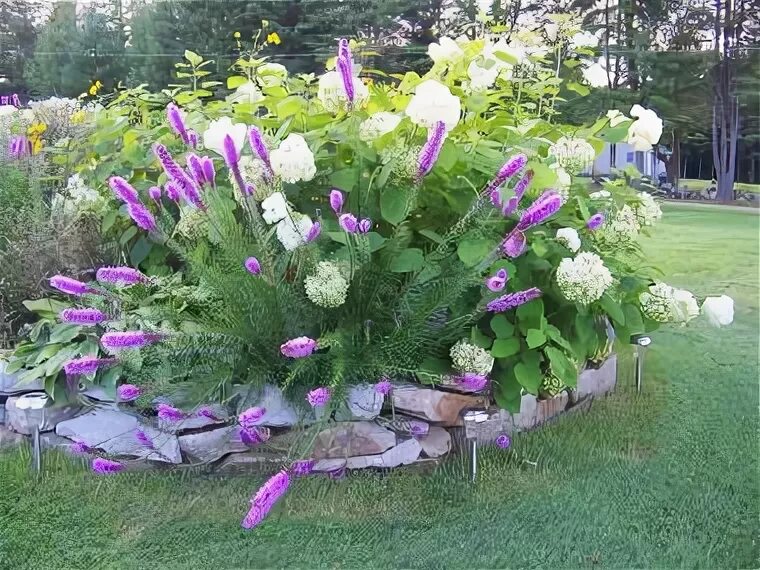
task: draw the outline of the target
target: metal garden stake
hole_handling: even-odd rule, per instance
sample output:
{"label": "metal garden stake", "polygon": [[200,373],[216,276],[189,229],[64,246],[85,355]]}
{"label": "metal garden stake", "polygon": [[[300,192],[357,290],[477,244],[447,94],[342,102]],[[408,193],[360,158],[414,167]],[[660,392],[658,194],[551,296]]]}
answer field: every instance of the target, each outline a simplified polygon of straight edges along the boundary
{"label": "metal garden stake", "polygon": [[637,391],[641,393],[643,379],[645,350],[652,342],[651,337],[641,334],[631,335],[631,344],[635,345],[634,358],[634,373]]}
{"label": "metal garden stake", "polygon": [[475,483],[477,476],[477,463],[478,459],[477,455],[478,451],[477,424],[484,422],[488,419],[488,414],[484,411],[479,411],[475,410],[466,412],[463,417],[465,425],[465,435],[467,443],[469,462],[469,478],[471,483]]}

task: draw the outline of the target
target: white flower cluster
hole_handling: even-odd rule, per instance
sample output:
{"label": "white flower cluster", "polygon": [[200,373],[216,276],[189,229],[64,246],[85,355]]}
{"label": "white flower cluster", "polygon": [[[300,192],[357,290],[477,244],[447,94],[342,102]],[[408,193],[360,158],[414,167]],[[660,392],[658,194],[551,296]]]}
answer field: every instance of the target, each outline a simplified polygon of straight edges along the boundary
{"label": "white flower cluster", "polygon": [[556,240],[574,253],[580,249],[581,245],[581,241],[578,233],[575,228],[565,227],[557,230],[556,235]]}
{"label": "white flower cluster", "polygon": [[[252,184],[255,189],[254,195],[254,199],[258,201],[263,200],[275,192],[280,192],[282,184],[280,180],[276,179],[270,183],[266,179],[264,173],[266,168],[262,160],[257,157],[245,155],[240,158],[239,163],[241,174],[245,182]],[[239,192],[235,192],[234,197],[240,204],[245,197]],[[236,183],[233,173],[229,171],[229,180],[232,187],[235,187]]]}
{"label": "white flower cluster", "polygon": [[587,305],[599,299],[607,289],[611,286],[613,281],[611,273],[597,254],[589,252],[581,252],[574,258],[563,258],[557,270],[556,278],[559,287],[566,299],[583,305]]}
{"label": "white flower cluster", "polygon": [[280,192],[274,192],[261,202],[262,217],[267,224],[276,224],[276,236],[286,250],[291,251],[306,243],[306,238],[313,225],[313,221],[306,215],[293,211],[288,204],[284,194]]}
{"label": "white flower cluster", "polygon": [[470,372],[482,375],[486,375],[491,372],[494,362],[493,357],[484,349],[470,343],[463,339],[459,341],[450,348],[450,356],[452,363],[454,369],[462,373]]}
{"label": "white flower cluster", "polygon": [[401,121],[401,117],[393,113],[387,112],[376,112],[367,119],[362,122],[359,128],[359,138],[363,141],[370,142],[382,136],[395,130]]}
{"label": "white flower cluster", "polygon": [[553,144],[549,148],[549,154],[554,156],[559,165],[570,173],[576,174],[581,172],[594,160],[596,153],[593,147],[585,140],[581,138],[573,138],[562,136]]}
{"label": "white flower cluster", "polygon": [[97,203],[102,198],[96,190],[89,188],[79,174],[75,174],[69,177],[66,187],[62,193],[57,192],[53,195],[51,205],[51,210],[54,216],[66,218],[75,217],[84,209]]}
{"label": "white flower cluster", "polygon": [[624,205],[614,216],[607,220],[600,230],[593,235],[598,239],[612,246],[624,247],[632,242],[637,238],[640,228],[637,217],[633,209],[629,205]]}
{"label": "white flower cluster", "polygon": [[638,195],[639,202],[633,206],[633,211],[639,224],[641,227],[652,226],[662,217],[662,211],[656,200],[647,192],[640,192]]}
{"label": "white flower cluster", "polygon": [[305,290],[307,297],[315,304],[322,307],[331,308],[337,307],[345,303],[349,286],[348,282],[341,273],[339,268],[335,264],[324,261],[319,263],[315,274],[307,277],[304,282]]}
{"label": "white flower cluster", "polygon": [[693,294],[686,290],[678,289],[664,283],[658,283],[649,287],[648,291],[641,293],[639,300],[644,314],[651,319],[662,323],[671,322],[685,324],[700,314],[699,307]]}
{"label": "white flower cluster", "polygon": [[299,134],[291,133],[280,143],[279,147],[270,153],[270,160],[272,168],[275,174],[287,182],[294,183],[300,181],[309,181],[314,178],[316,171],[314,156],[303,137]]}
{"label": "white flower cluster", "polygon": [[448,87],[432,79],[427,79],[415,87],[415,93],[411,99],[405,111],[413,123],[429,129],[435,127],[436,123],[442,120],[445,124],[447,132],[451,130],[459,123],[461,111],[461,103],[458,97],[452,94]]}
{"label": "white flower cluster", "polygon": [[[331,113],[335,113],[347,107],[348,102],[342,78],[339,72],[335,71],[331,71],[322,75],[319,80],[317,96],[326,110]],[[361,106],[369,97],[369,93],[368,89],[360,79],[354,76],[352,79],[354,90],[354,106]]]}
{"label": "white flower cluster", "polygon": [[629,127],[628,132],[628,143],[632,145],[636,151],[641,151],[651,150],[653,145],[657,144],[663,132],[663,120],[652,110],[643,108],[641,105],[636,104],[630,109],[630,116],[636,119]]}
{"label": "white flower cluster", "polygon": [[408,180],[414,178],[417,172],[419,159],[420,147],[414,146],[408,147],[402,144],[394,144],[386,147],[380,151],[380,158],[383,165],[393,161],[393,168],[392,172],[394,180]]}
{"label": "white flower cluster", "polygon": [[253,81],[247,81],[239,86],[235,91],[226,98],[227,102],[234,103],[255,104],[262,100],[264,97],[261,91]]}

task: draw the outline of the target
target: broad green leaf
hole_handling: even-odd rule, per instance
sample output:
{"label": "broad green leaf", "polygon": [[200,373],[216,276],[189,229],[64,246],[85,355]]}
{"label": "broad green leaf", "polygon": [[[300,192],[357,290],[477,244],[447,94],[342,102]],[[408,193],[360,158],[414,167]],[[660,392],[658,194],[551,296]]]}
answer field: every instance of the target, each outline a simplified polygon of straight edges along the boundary
{"label": "broad green leaf", "polygon": [[198,67],[203,61],[202,56],[190,50],[185,50],[184,55],[185,59],[189,61],[194,67]]}
{"label": "broad green leaf", "polygon": [[103,218],[101,225],[101,233],[105,234],[114,224],[117,218],[117,214],[118,214],[117,210],[110,210]]}
{"label": "broad green leaf", "polygon": [[379,250],[384,246],[388,239],[375,232],[370,232],[366,235],[369,241],[370,252],[374,252]]}
{"label": "broad green leaf", "polygon": [[425,237],[438,244],[443,243],[443,237],[435,231],[427,229],[423,229],[418,231],[419,234]]}
{"label": "broad green leaf", "polygon": [[19,358],[15,358],[9,362],[6,366],[4,370],[5,374],[13,374],[23,368],[26,360]]}
{"label": "broad green leaf", "polygon": [[426,357],[420,365],[416,376],[424,383],[428,383],[437,382],[440,378],[440,376],[449,372],[450,368],[448,360],[431,357]]}
{"label": "broad green leaf", "polygon": [[542,299],[536,299],[518,307],[516,310],[517,323],[522,333],[527,334],[529,329],[541,329],[544,315],[544,307]]}
{"label": "broad green leaf", "polygon": [[540,386],[543,380],[543,375],[539,365],[532,363],[518,362],[514,368],[514,373],[517,380],[523,388],[532,394],[537,395]]}
{"label": "broad green leaf", "polygon": [[490,326],[497,338],[504,339],[512,337],[515,329],[514,325],[509,321],[505,315],[501,314],[497,314],[491,318]]}
{"label": "broad green leaf", "polygon": [[537,161],[533,160],[528,162],[528,164],[526,168],[532,170],[534,174],[532,181],[532,188],[544,188],[553,186],[557,179],[556,172],[547,165]]}
{"label": "broad green leaf", "polygon": [[60,351],[63,345],[59,343],[54,344],[49,344],[43,347],[39,352],[33,364],[38,365]]}
{"label": "broad green leaf", "polygon": [[436,167],[448,172],[456,165],[458,159],[459,151],[455,145],[449,141],[445,141],[435,165]]}
{"label": "broad green leaf", "polygon": [[546,337],[543,331],[539,329],[529,329],[526,336],[526,342],[529,348],[533,349],[541,346],[546,343]]}
{"label": "broad green leaf", "polygon": [[551,371],[556,376],[566,385],[574,388],[577,384],[577,368],[567,356],[564,352],[553,347],[547,347],[544,351],[549,360]]}
{"label": "broad green leaf", "polygon": [[339,189],[346,192],[351,192],[357,183],[359,176],[358,169],[352,168],[348,168],[335,171],[330,176],[330,183]]}
{"label": "broad green leaf", "polygon": [[141,236],[135,243],[130,252],[130,259],[134,267],[138,266],[143,262],[150,252],[153,244],[144,237],[146,236]]}
{"label": "broad green leaf", "polygon": [[27,300],[22,303],[29,311],[39,314],[42,313],[49,313],[53,315],[58,315],[63,309],[67,308],[71,305],[54,299],[40,299],[38,300]]}
{"label": "broad green leaf", "polygon": [[520,340],[516,337],[512,337],[510,338],[500,338],[495,340],[491,349],[491,355],[495,358],[507,358],[520,352]]}
{"label": "broad green leaf", "polygon": [[644,322],[640,310],[638,306],[630,303],[622,304],[622,308],[625,318],[625,325],[630,334],[636,334],[644,332]]}
{"label": "broad green leaf", "polygon": [[408,204],[406,192],[400,189],[388,188],[383,191],[380,198],[380,206],[383,219],[394,225],[401,223],[406,217]]}
{"label": "broad green leaf", "polygon": [[65,343],[69,342],[81,334],[81,327],[77,325],[67,324],[58,324],[52,328],[48,343]]}
{"label": "broad green leaf", "polygon": [[625,314],[624,314],[620,304],[616,301],[606,292],[600,299],[600,305],[612,320],[619,325],[625,325]]}
{"label": "broad green leaf", "polygon": [[589,95],[590,91],[589,87],[576,82],[567,82],[567,88],[572,91],[576,92],[582,96],[586,96]]}
{"label": "broad green leaf", "polygon": [[492,374],[494,393],[494,397],[499,407],[513,413],[519,412],[521,400],[521,387],[515,376],[513,367],[500,366],[496,365]]}
{"label": "broad green leaf", "polygon": [[138,232],[137,226],[129,226],[121,236],[119,241],[122,246],[127,244],[130,240],[136,236]]}
{"label": "broad green leaf", "polygon": [[390,265],[390,269],[392,272],[401,273],[418,271],[424,266],[424,255],[422,250],[414,248],[404,250],[391,261]]}
{"label": "broad green leaf", "polygon": [[489,349],[492,344],[492,339],[487,335],[480,330],[477,326],[473,326],[471,330],[471,339],[472,343],[481,348],[485,349]]}
{"label": "broad green leaf", "polygon": [[303,107],[304,99],[299,96],[290,96],[284,99],[277,104],[277,114],[279,118],[284,118],[297,115]]}
{"label": "broad green leaf", "polygon": [[16,385],[21,386],[32,382],[44,376],[46,363],[44,363],[36,367],[21,374]]}
{"label": "broad green leaf", "polygon": [[244,76],[231,76],[227,78],[227,88],[233,90],[248,82],[248,78]]}
{"label": "broad green leaf", "polygon": [[491,241],[483,238],[472,238],[462,240],[459,244],[457,251],[458,256],[463,263],[468,267],[472,267],[476,265],[485,258],[487,254],[491,251],[492,245]]}

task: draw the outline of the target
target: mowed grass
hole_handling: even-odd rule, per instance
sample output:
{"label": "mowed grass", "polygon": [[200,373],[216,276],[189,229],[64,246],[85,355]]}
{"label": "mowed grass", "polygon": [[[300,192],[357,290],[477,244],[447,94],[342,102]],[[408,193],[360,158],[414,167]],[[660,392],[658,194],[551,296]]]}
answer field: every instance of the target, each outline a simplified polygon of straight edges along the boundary
{"label": "mowed grass", "polygon": [[82,464],[62,455],[47,455],[44,475],[35,479],[28,470],[28,449],[0,456],[0,569],[85,568],[507,568],[758,568],[758,516],[760,512],[760,482],[758,458],[758,219],[756,213],[666,206],[666,216],[643,244],[652,261],[666,272],[663,279],[701,295],[727,293],[737,301],[736,321],[730,329],[715,330],[702,323],[657,332],[647,357],[644,393],[634,393],[627,347],[620,347],[622,359],[618,391],[609,398],[594,403],[589,413],[573,414],[537,432],[517,437],[511,451],[488,450],[482,454],[478,484],[466,483],[463,458],[454,458],[429,476],[406,471],[381,474],[360,473],[338,482],[315,478],[296,480],[264,525],[249,533],[238,527],[261,477],[214,477],[184,474],[130,473],[104,478],[93,477]]}

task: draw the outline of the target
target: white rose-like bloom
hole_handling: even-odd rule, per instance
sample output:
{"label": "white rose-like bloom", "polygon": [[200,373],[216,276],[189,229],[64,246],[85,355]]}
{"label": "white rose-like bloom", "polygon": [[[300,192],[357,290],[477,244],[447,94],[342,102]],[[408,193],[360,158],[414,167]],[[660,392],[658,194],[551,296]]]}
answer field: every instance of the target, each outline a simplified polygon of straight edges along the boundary
{"label": "white rose-like bloom", "polygon": [[223,152],[224,146],[223,142],[226,135],[230,135],[235,145],[239,156],[245,144],[247,132],[247,126],[242,123],[233,123],[229,117],[224,117],[210,122],[208,127],[203,134],[203,144],[206,149],[210,149],[223,156]]}
{"label": "white rose-like bloom", "polygon": [[66,192],[68,196],[74,203],[79,205],[97,202],[100,198],[100,194],[95,190],[87,186],[79,174],[74,174],[67,180]]}
{"label": "white rose-like bloom", "polygon": [[[335,71],[329,71],[322,75],[319,80],[318,87],[318,98],[326,110],[331,113],[335,113],[342,109],[346,108],[348,103],[342,78],[339,72]],[[359,78],[354,77],[352,78],[354,89],[354,106],[361,106],[369,97],[369,90]]]}
{"label": "white rose-like bloom", "polygon": [[324,261],[318,263],[316,273],[307,277],[304,282],[305,290],[307,297],[315,304],[319,306],[328,308],[337,307],[345,303],[349,285],[348,281],[344,278],[337,266],[329,262]]}
{"label": "white rose-like bloom", "polygon": [[562,136],[553,144],[549,148],[549,154],[554,156],[559,165],[571,173],[578,173],[584,170],[595,158],[596,152],[591,144],[584,139]]}
{"label": "white rose-like bloom", "polygon": [[427,52],[430,58],[437,64],[455,64],[464,57],[464,52],[453,39],[446,37],[441,37],[438,43],[429,43]]}
{"label": "white rose-like bloom", "polygon": [[234,103],[243,103],[254,104],[263,99],[263,95],[256,84],[250,80],[241,85],[231,94],[227,97],[227,101]]}
{"label": "white rose-like bloom", "polygon": [[636,215],[630,206],[624,205],[614,216],[608,219],[600,229],[600,230],[594,233],[595,237],[611,245],[618,246],[624,246],[629,244],[637,238],[640,228]]}
{"label": "white rose-like bloom", "polygon": [[415,92],[408,105],[405,112],[415,124],[428,128],[433,128],[438,121],[444,121],[447,131],[452,130],[459,121],[461,109],[461,103],[458,97],[454,96],[446,86],[434,80],[430,79],[421,83],[416,87]]}
{"label": "white rose-like bloom", "polygon": [[629,119],[620,111],[615,109],[607,110],[606,116],[610,121],[610,126],[614,127],[621,123]]}
{"label": "white rose-like bloom", "polygon": [[726,295],[722,295],[718,297],[707,297],[703,303],[701,309],[702,314],[706,317],[711,325],[719,328],[723,326],[728,326],[733,322],[734,316],[734,302],[732,298]]}
{"label": "white rose-like bloom", "polygon": [[464,339],[459,341],[450,348],[450,356],[453,368],[459,372],[463,373],[470,372],[482,375],[486,375],[491,372],[494,362],[494,358],[484,349],[470,343]]}
{"label": "white rose-like bloom", "polygon": [[628,143],[632,145],[635,150],[642,151],[648,150],[659,141],[663,130],[663,120],[653,111],[636,104],[630,109],[630,115],[636,119],[630,126],[628,130]]}
{"label": "white rose-like bloom", "polygon": [[270,87],[282,85],[288,76],[287,68],[283,65],[272,62],[268,62],[258,67],[256,71],[257,75],[265,87]]}
{"label": "white rose-like bloom", "polygon": [[303,137],[298,134],[292,133],[280,143],[279,147],[270,153],[270,161],[274,173],[285,181],[292,183],[312,180],[317,172],[314,160],[314,156]]}
{"label": "white rose-like bloom", "polygon": [[565,246],[574,253],[580,249],[581,245],[581,241],[577,229],[566,227],[557,230],[556,235],[556,240]]}
{"label": "white rose-like bloom", "polygon": [[633,205],[633,211],[640,226],[653,226],[662,216],[662,211],[656,200],[648,192],[638,192],[639,203]]}
{"label": "white rose-like bloom", "polygon": [[307,216],[299,213],[291,213],[278,223],[276,229],[276,234],[278,239],[287,251],[291,251],[306,243],[305,239],[313,224],[312,220]]}
{"label": "white rose-like bloom", "polygon": [[275,192],[261,202],[262,212],[262,216],[267,224],[273,224],[278,222],[286,217],[288,213],[288,209],[287,202],[284,195],[280,192]]}
{"label": "white rose-like bloom", "polygon": [[583,66],[582,75],[588,84],[593,87],[609,87],[609,73],[603,63],[605,58],[599,58],[599,60],[595,63]]}
{"label": "white rose-like bloom", "polygon": [[639,300],[644,314],[651,319],[663,323],[672,322],[684,324],[699,315],[699,307],[693,294],[687,290],[677,289],[664,283],[658,283],[649,287],[648,291],[641,294]]}
{"label": "white rose-like bloom", "polygon": [[389,112],[377,112],[362,122],[359,128],[359,138],[363,141],[370,142],[394,130],[400,123],[402,119],[400,116]]}
{"label": "white rose-like bloom", "polygon": [[674,289],[671,309],[675,322],[686,323],[699,315],[699,307],[695,297],[691,292],[683,289]]}
{"label": "white rose-like bloom", "polygon": [[591,32],[587,31],[582,31],[573,35],[570,39],[570,44],[573,49],[581,48],[594,47],[598,45],[599,41],[597,37]]}
{"label": "white rose-like bloom", "polygon": [[559,288],[567,300],[584,305],[588,305],[602,297],[604,293],[613,283],[612,275],[599,256],[591,252],[581,252],[574,258],[563,258],[557,269],[556,277]]}
{"label": "white rose-like bloom", "polygon": [[472,61],[468,67],[468,76],[470,79],[470,88],[474,91],[483,91],[488,89],[494,84],[499,73],[499,68],[493,64],[488,68],[482,66],[477,63],[477,61]]}
{"label": "white rose-like bloom", "polygon": [[552,22],[547,22],[542,26],[545,33],[550,42],[556,42],[559,29],[559,24]]}

